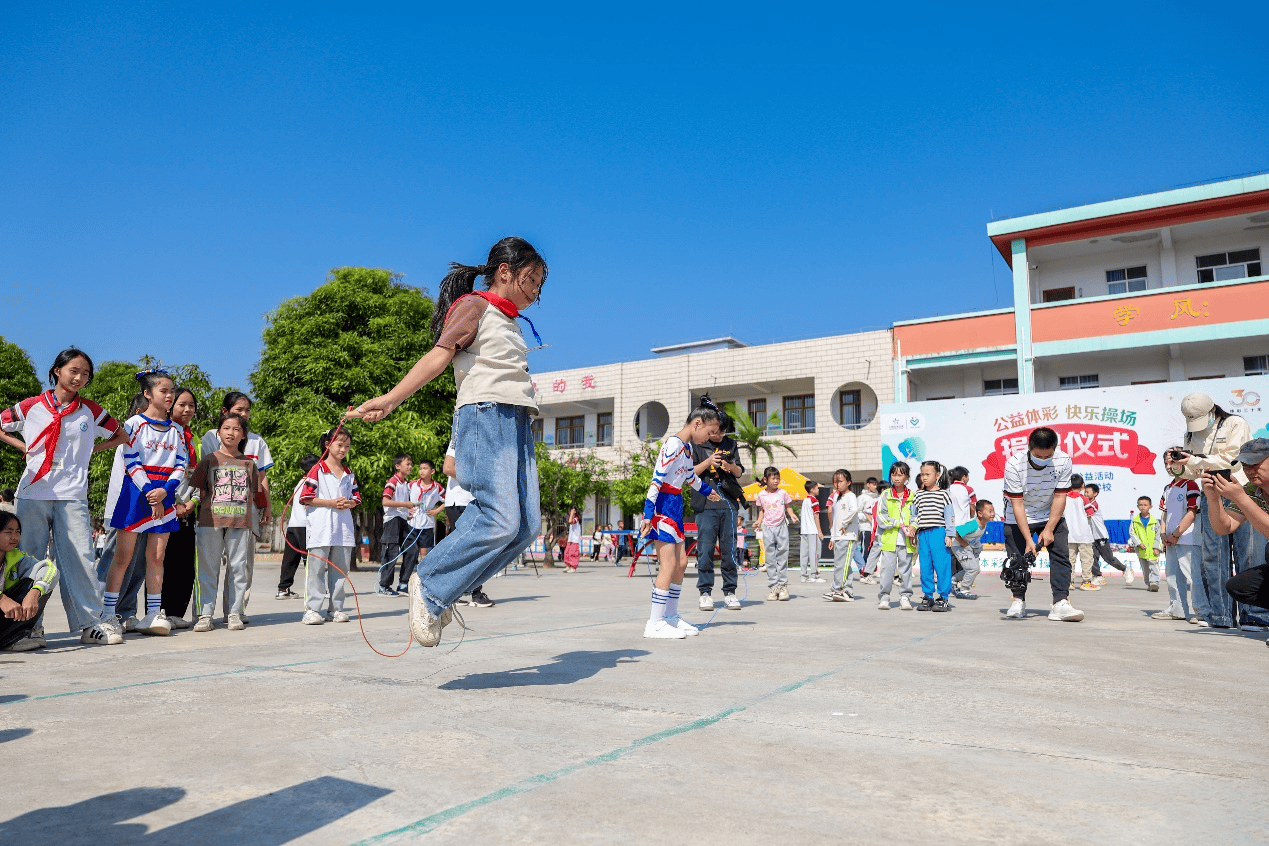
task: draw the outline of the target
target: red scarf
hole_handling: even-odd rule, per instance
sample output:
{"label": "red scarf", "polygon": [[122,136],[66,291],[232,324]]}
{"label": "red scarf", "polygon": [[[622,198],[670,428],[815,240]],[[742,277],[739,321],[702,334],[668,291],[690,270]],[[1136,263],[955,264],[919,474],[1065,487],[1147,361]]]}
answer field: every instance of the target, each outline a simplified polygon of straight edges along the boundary
{"label": "red scarf", "polygon": [[196,467],[198,463],[198,459],[192,435],[188,427],[183,427],[183,437],[188,456],[187,465],[187,472],[192,472]]}
{"label": "red scarf", "polygon": [[31,484],[37,482],[49,473],[53,464],[62,429],[62,420],[79,409],[81,405],[78,395],[62,409],[57,408],[54,391],[50,390],[41,395],[41,400],[54,416],[51,422],[31,443],[27,451],[28,456],[42,442],[44,442],[45,453],[41,466],[32,479]]}

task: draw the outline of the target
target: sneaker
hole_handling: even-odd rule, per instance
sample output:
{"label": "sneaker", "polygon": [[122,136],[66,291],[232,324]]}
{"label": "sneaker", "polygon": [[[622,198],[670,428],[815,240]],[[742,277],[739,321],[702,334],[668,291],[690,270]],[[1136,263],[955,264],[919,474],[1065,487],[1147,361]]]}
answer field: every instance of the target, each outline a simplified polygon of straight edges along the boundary
{"label": "sneaker", "polygon": [[1147,589],[1150,592],[1159,592],[1159,584],[1156,582],[1148,584]]}
{"label": "sneaker", "polygon": [[1099,586],[1105,586],[1107,583],[1105,576],[1097,576],[1093,578],[1093,584]]}
{"label": "sneaker", "polygon": [[282,600],[294,598],[298,598],[298,594],[296,594],[289,589],[284,590],[280,589],[275,596],[275,599]]}
{"label": "sneaker", "polygon": [[303,625],[322,625],[325,621],[325,617],[321,614],[308,608],[304,614],[301,621]]}
{"label": "sneaker", "polygon": [[741,610],[742,607],[740,601],[736,598],[734,594],[724,594],[724,610]]}
{"label": "sneaker", "polygon": [[843,590],[834,589],[827,592],[822,595],[826,601],[837,602],[843,602],[850,601]]}
{"label": "sneaker", "polygon": [[1197,625],[1201,628],[1212,628],[1211,624],[1206,620],[1199,619]]}
{"label": "sneaker", "polygon": [[951,610],[951,606],[944,597],[939,597],[934,601],[934,605],[931,610],[934,612],[947,612]]}
{"label": "sneaker", "polygon": [[790,594],[788,590],[787,584],[783,584],[779,586],[779,601],[788,601],[790,598]]}
{"label": "sneaker", "polygon": [[227,620],[227,630],[234,631],[243,630],[244,626],[241,620],[241,615],[236,613],[229,613]]}
{"label": "sneaker", "polygon": [[687,637],[686,632],[681,630],[662,619],[648,621],[645,626],[644,638],[669,639],[683,639]]}
{"label": "sneaker", "polygon": [[1025,601],[1015,598],[1005,615],[1005,619],[1022,619],[1026,617]]}
{"label": "sneaker", "polygon": [[1124,581],[1125,585],[1133,585],[1135,578],[1131,569],[1126,569],[1124,572]]}
{"label": "sneaker", "polygon": [[191,623],[183,617],[170,617],[169,615],[168,620],[171,625],[173,630],[183,630],[191,627]]}
{"label": "sneaker", "polygon": [[664,619],[668,624],[672,625],[680,631],[684,632],[688,636],[696,636],[700,634],[700,629],[689,623],[679,615],[675,615]]}
{"label": "sneaker", "polygon": [[1181,620],[1186,619],[1182,616],[1173,615],[1170,611],[1160,611],[1152,614],[1151,617],[1158,620]]}
{"label": "sneaker", "polygon": [[439,617],[433,616],[428,609],[422,590],[420,579],[417,572],[411,575],[408,585],[410,629],[413,637],[422,647],[434,647],[440,643],[442,630],[452,620],[452,608],[445,609]]}
{"label": "sneaker", "polygon": [[913,610],[913,607],[908,596],[906,595],[901,595],[899,601],[899,609],[907,611]]}
{"label": "sneaker", "polygon": [[928,596],[924,596],[916,607],[916,611],[931,611],[934,606],[934,600]]}
{"label": "sneaker", "polygon": [[1196,616],[1190,616],[1187,620],[1187,624],[1196,625],[1200,623],[1199,618]]}
{"label": "sneaker", "polygon": [[8,650],[14,652],[27,652],[46,647],[47,643],[42,626],[37,626],[16,642],[9,646]]}
{"label": "sneaker", "polygon": [[970,590],[958,586],[953,589],[952,595],[957,598],[968,600],[976,600],[979,596]]}
{"label": "sneaker", "polygon": [[379,587],[376,591],[376,595],[395,597],[399,595],[398,592],[390,588]]}
{"label": "sneaker", "polygon": [[801,576],[800,577],[800,582],[804,584],[812,580],[808,577],[804,575],[803,575]]}
{"label": "sneaker", "polygon": [[471,596],[471,605],[476,607],[487,608],[492,607],[496,604],[482,591],[474,591]]}
{"label": "sneaker", "polygon": [[1253,624],[1244,624],[1239,627],[1243,632],[1264,632],[1268,629],[1264,626]]}
{"label": "sneaker", "polygon": [[81,630],[81,644],[90,645],[113,645],[123,643],[122,623],[116,616],[100,623]]}
{"label": "sneaker", "polygon": [[1054,603],[1048,616],[1049,620],[1069,622],[1078,622],[1084,620],[1084,613],[1072,607],[1069,600],[1063,600]]}
{"label": "sneaker", "polygon": [[876,585],[880,583],[879,577],[874,574],[870,574],[862,579],[861,584]]}
{"label": "sneaker", "polygon": [[243,612],[240,612],[240,616],[241,620],[244,625],[250,625],[250,619],[244,610]]}
{"label": "sneaker", "polygon": [[144,634],[157,635],[167,635],[171,633],[172,628],[165,613],[161,610],[147,615],[139,620],[136,625],[136,630]]}
{"label": "sneaker", "polygon": [[878,606],[877,605],[878,610],[890,610],[891,606],[890,602],[888,598],[884,598],[879,601]]}
{"label": "sneaker", "polygon": [[1101,589],[1099,586],[1091,582],[1084,582],[1079,585],[1079,590],[1086,591],[1097,591]]}
{"label": "sneaker", "polygon": [[767,601],[772,602],[780,601],[780,592],[778,587],[773,587],[769,589],[767,596]]}
{"label": "sneaker", "polygon": [[214,627],[213,618],[209,615],[201,615],[193,627],[193,632],[210,632]]}
{"label": "sneaker", "polygon": [[812,583],[826,583],[825,579],[817,575],[807,580]]}
{"label": "sneaker", "polygon": [[715,604],[711,594],[703,593],[699,595],[698,607],[700,611],[711,612],[714,610]]}
{"label": "sneaker", "polygon": [[124,633],[131,632],[135,632],[138,627],[138,618],[135,616],[130,616],[123,621],[122,625]]}
{"label": "sneaker", "polygon": [[331,622],[338,623],[346,623],[351,621],[351,618],[349,614],[342,610],[338,610],[333,613],[331,617]]}

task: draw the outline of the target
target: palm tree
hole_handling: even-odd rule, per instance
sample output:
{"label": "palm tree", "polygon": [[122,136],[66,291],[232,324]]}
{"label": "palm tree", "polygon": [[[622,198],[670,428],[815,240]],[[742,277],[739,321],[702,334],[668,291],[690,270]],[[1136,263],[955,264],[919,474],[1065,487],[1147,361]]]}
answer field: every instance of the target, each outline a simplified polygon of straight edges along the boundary
{"label": "palm tree", "polygon": [[[741,448],[748,452],[751,460],[753,478],[758,479],[757,458],[759,451],[765,451],[768,457],[768,461],[774,464],[773,448],[780,448],[786,450],[796,457],[796,452],[790,447],[776,439],[766,437],[766,427],[760,427],[753,422],[748,413],[741,412],[735,403],[729,403],[725,409],[735,423],[735,431],[732,437]],[[780,424],[780,416],[773,411],[767,422],[768,426]]]}

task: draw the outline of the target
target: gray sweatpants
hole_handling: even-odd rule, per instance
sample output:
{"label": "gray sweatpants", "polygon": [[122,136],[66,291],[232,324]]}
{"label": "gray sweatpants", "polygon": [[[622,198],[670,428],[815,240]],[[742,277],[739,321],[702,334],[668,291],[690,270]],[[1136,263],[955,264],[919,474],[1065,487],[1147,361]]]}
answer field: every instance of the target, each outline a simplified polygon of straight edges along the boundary
{"label": "gray sweatpants", "polygon": [[789,537],[787,523],[782,523],[775,527],[763,526],[763,541],[765,549],[768,580],[768,586],[787,585],[788,581],[787,569],[789,550]]}
{"label": "gray sweatpants", "polygon": [[800,572],[803,577],[813,577],[818,575],[818,563],[821,544],[817,535],[803,533],[800,537]]}
{"label": "gray sweatpants", "polygon": [[882,551],[880,561],[880,579],[878,599],[885,600],[889,598],[897,568],[899,574],[901,578],[901,596],[912,596],[913,592],[911,585],[911,558],[901,536],[894,551]]}
{"label": "gray sweatpants", "polygon": [[196,541],[198,552],[198,575],[196,587],[195,605],[199,616],[213,616],[220,572],[223,558],[226,574],[224,596],[225,614],[242,612],[247,584],[247,558],[252,535],[250,529],[201,527],[196,528]]}
{"label": "gray sweatpants", "polygon": [[352,554],[352,546],[339,546],[335,547],[308,547],[306,563],[306,587],[305,604],[307,609],[322,615],[325,602],[329,597],[331,613],[343,610],[343,604],[346,591],[346,581],[343,575],[327,564],[324,559],[328,559],[346,573],[350,565]]}
{"label": "gray sweatpants", "polygon": [[833,590],[843,590],[853,596],[854,581],[852,567],[853,554],[858,541],[851,539],[834,541],[833,548],[834,569],[831,586]]}
{"label": "gray sweatpants", "polygon": [[954,539],[950,548],[954,559],[963,569],[953,576],[953,583],[964,589],[971,589],[981,570],[981,566],[979,558],[980,547],[974,543],[962,548]]}

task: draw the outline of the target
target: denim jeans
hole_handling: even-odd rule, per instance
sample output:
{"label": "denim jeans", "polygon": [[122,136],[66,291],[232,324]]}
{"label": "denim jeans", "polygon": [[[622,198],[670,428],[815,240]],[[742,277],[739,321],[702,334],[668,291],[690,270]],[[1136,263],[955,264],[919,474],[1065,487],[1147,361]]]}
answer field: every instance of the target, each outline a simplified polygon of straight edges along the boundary
{"label": "denim jeans", "polygon": [[725,509],[706,509],[695,513],[698,530],[697,565],[698,574],[697,587],[701,595],[711,595],[715,580],[714,565],[714,550],[717,543],[720,551],[720,567],[723,573],[723,595],[734,594],[737,588],[736,535],[736,510],[734,503],[724,500]]}
{"label": "denim jeans", "polygon": [[1234,572],[1249,569],[1251,565],[1251,526],[1245,522],[1228,536],[1219,535],[1211,524],[1208,513],[1208,500],[1206,496],[1200,499],[1199,529],[1202,540],[1201,564],[1193,575],[1194,609],[1214,627],[1231,627],[1235,625],[1233,600],[1227,592],[1226,585]]}
{"label": "denim jeans", "polygon": [[[1250,554],[1247,561],[1235,572],[1239,574],[1258,567],[1266,563],[1266,546],[1269,542],[1266,537],[1255,530],[1251,530],[1249,534],[1250,540]],[[1269,625],[1269,610],[1264,607],[1250,604],[1244,599],[1238,599],[1240,624]],[[1245,527],[1250,525],[1244,522]]]}
{"label": "denim jeans", "polygon": [[[125,571],[116,608],[116,614],[125,620],[129,617],[136,616],[138,605],[138,593],[144,587],[146,564],[146,547],[144,543],[138,542],[134,547],[132,559]],[[119,530],[109,526],[106,531],[106,536],[101,556],[96,563],[96,579],[103,587],[115,555]]]}
{"label": "denim jeans", "polygon": [[436,616],[475,586],[484,584],[512,563],[535,540],[541,525],[539,490],[530,411],[527,407],[484,402],[464,405],[455,412],[453,432],[457,478],[473,498],[455,526],[433,550],[419,562],[418,570],[429,611]]}
{"label": "denim jeans", "polygon": [[58,565],[60,594],[71,631],[78,631],[101,623],[103,612],[102,589],[96,575],[96,566],[92,552],[91,526],[87,502],[82,500],[44,500],[19,497],[16,503],[16,512],[22,526],[20,549],[40,560],[52,556]]}

